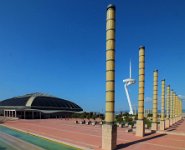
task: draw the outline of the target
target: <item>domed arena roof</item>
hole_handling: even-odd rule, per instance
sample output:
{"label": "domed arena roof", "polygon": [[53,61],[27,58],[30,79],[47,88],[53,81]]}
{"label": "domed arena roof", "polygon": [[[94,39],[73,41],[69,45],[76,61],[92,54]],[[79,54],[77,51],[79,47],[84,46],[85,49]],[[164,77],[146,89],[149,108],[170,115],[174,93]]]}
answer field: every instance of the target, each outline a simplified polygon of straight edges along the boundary
{"label": "domed arena roof", "polygon": [[23,96],[15,97],[1,101],[0,103],[0,107],[7,108],[24,109],[32,109],[49,110],[57,110],[74,111],[83,111],[83,109],[78,105],[71,101],[55,97],[40,93],[33,93],[31,94],[27,94]]}

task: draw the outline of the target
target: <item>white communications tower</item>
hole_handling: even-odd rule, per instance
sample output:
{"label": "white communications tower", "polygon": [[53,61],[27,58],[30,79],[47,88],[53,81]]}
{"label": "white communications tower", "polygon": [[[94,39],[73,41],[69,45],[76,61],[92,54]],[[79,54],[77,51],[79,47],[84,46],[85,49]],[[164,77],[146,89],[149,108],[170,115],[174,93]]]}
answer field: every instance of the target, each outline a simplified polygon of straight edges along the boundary
{"label": "white communications tower", "polygon": [[135,84],[136,81],[133,79],[132,80],[131,74],[131,70],[132,72],[131,67],[131,60],[130,63],[130,69],[129,67],[130,71],[130,77],[127,79],[123,80],[125,90],[128,102],[130,110],[129,114],[133,114],[133,111],[131,102],[130,97],[128,91],[128,86],[134,84]]}

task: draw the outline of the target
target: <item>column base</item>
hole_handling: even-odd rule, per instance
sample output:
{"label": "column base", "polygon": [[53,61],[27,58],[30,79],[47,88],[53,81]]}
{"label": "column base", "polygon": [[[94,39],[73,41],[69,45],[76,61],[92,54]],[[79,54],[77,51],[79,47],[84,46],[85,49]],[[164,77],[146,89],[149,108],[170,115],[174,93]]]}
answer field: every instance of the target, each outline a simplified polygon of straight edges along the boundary
{"label": "column base", "polygon": [[174,119],[170,118],[170,126],[174,125],[173,124],[173,120]]}
{"label": "column base", "polygon": [[175,118],[175,123],[178,122],[178,117]]}
{"label": "column base", "polygon": [[143,137],[145,133],[145,129],[144,122],[143,120],[137,120],[136,125],[136,136]]}
{"label": "column base", "polygon": [[173,124],[175,124],[175,118],[173,118],[172,121]]}
{"label": "column base", "polygon": [[117,141],[117,127],[116,125],[112,125],[104,124],[102,127],[102,149],[105,150],[112,150],[116,149]]}
{"label": "column base", "polygon": [[183,117],[181,116],[179,116],[179,121],[182,120]]}
{"label": "column base", "polygon": [[170,123],[169,119],[166,119],[165,122],[165,129],[169,128],[170,124]]}
{"label": "column base", "polygon": [[160,130],[165,130],[165,121],[160,121]]}
{"label": "column base", "polygon": [[153,122],[152,125],[151,130],[153,131],[157,131],[158,129],[158,124]]}
{"label": "column base", "polygon": [[178,121],[180,121],[180,117],[178,117]]}

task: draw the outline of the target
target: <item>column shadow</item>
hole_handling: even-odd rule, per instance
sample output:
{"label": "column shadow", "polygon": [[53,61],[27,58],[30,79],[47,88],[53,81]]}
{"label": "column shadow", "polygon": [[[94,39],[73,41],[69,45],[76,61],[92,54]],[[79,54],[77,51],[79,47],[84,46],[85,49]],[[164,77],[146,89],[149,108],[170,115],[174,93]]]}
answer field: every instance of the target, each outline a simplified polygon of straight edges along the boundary
{"label": "column shadow", "polygon": [[134,141],[128,143],[122,144],[117,145],[117,148],[115,149],[120,149],[128,147],[132,145],[140,143],[151,140],[152,139],[159,138],[164,136],[167,134],[159,134],[161,135],[152,136],[154,137],[145,138],[140,140]]}
{"label": "column shadow", "polygon": [[166,129],[167,132],[168,130],[168,132],[176,130],[184,121],[184,120],[184,119],[177,122],[171,126],[169,127],[171,128]]}
{"label": "column shadow", "polygon": [[146,137],[156,133],[156,131],[151,130],[151,132],[143,134],[146,136],[144,137]]}

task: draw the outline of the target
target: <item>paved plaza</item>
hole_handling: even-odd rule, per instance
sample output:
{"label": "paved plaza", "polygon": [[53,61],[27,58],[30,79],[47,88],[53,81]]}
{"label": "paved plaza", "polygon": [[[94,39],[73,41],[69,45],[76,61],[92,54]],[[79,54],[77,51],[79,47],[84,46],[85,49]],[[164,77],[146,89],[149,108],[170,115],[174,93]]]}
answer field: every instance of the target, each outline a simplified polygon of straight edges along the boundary
{"label": "paved plaza", "polygon": [[[84,149],[90,149],[101,150],[101,126],[99,125],[91,126],[93,125],[77,124],[74,123],[75,120],[47,119],[41,120],[25,120],[9,121],[3,124],[6,126],[20,130],[25,132],[34,134],[42,136],[57,141],[70,144],[71,145],[80,147]],[[118,136],[117,141],[118,145],[118,149],[123,149],[130,150],[128,149],[137,150],[162,150],[166,149],[173,150],[185,150],[185,120],[181,120],[181,121],[172,126],[171,128],[164,132],[149,134],[143,138],[137,137],[136,138],[135,133],[129,132],[131,133],[125,132],[126,128],[118,128]]]}

